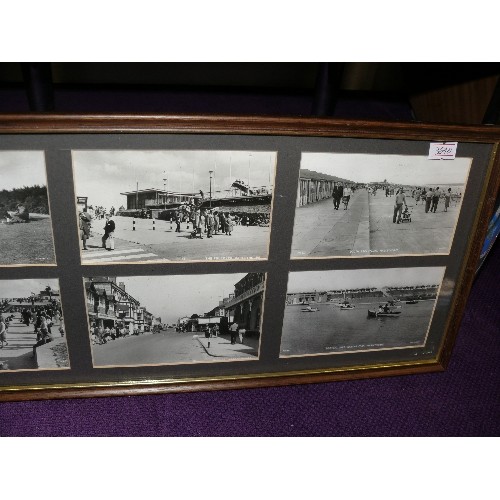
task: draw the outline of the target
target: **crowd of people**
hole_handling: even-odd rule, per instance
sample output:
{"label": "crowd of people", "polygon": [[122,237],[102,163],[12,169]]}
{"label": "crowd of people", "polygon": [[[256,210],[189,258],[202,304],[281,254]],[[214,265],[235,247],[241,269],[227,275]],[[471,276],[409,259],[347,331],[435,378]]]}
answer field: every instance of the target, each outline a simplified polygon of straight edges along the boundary
{"label": "crowd of people", "polygon": [[245,226],[245,227],[257,225],[264,227],[269,225],[269,215],[260,213],[252,214],[237,214],[231,211],[224,211],[217,208],[209,209],[205,209],[188,205],[183,205],[176,210],[171,217],[171,222],[175,222],[176,226],[175,232],[181,232],[181,223],[187,223],[187,230],[191,230],[191,237],[203,239],[205,234],[207,238],[211,238],[215,235],[226,235],[231,236],[235,226]]}
{"label": "crowd of people", "polygon": [[123,338],[130,335],[138,335],[141,333],[138,329],[134,328],[132,330],[123,323],[118,323],[110,328],[109,326],[99,325],[98,326],[95,322],[90,325],[90,333],[91,341],[93,345],[97,344],[102,345],[119,338]]}
{"label": "crowd of people", "polygon": [[[457,203],[460,198],[462,193],[453,194],[451,188],[441,190],[439,186],[435,188],[417,187],[408,191],[412,198],[414,198],[416,205],[421,201],[426,213],[436,213],[441,199],[444,203],[443,212],[447,212],[451,204],[452,199],[453,197]],[[393,223],[400,223],[408,214],[408,206],[404,189],[402,187],[396,190],[396,195],[394,207]],[[386,188],[386,196],[391,196],[390,192]],[[403,213],[403,204],[405,206],[405,210]]]}
{"label": "crowd of people", "polygon": [[57,328],[61,336],[65,335],[62,317],[62,310],[59,303],[54,300],[50,300],[47,304],[35,306],[11,306],[7,315],[5,301],[2,302],[2,307],[0,313],[0,349],[9,344],[8,339],[8,329],[18,313],[19,315],[19,322],[28,327],[33,324],[33,332],[36,336],[36,342],[33,346],[33,357],[35,356],[36,348],[50,342],[54,339],[54,335],[53,328]]}
{"label": "crowd of people", "polygon": [[443,203],[443,211],[447,212],[450,207],[453,200],[457,203],[461,198],[462,192],[453,192],[451,187],[444,189],[437,187],[422,187],[406,188],[402,186],[398,186],[386,184],[353,184],[336,182],[332,192],[332,199],[335,210],[338,210],[342,201],[345,210],[349,209],[348,208],[351,197],[359,187],[365,188],[370,196],[376,196],[378,190],[382,190],[386,197],[390,197],[395,196],[394,210],[393,215],[393,223],[400,223],[403,219],[409,220],[410,216],[407,201],[407,196],[411,196],[415,201],[416,206],[420,203],[424,205],[425,213],[436,213],[441,202]]}
{"label": "crowd of people", "polygon": [[105,207],[101,206],[97,206],[89,205],[86,211],[93,219],[100,220],[104,219],[106,215],[113,217],[116,213],[117,212],[114,206],[110,207],[109,212]]}

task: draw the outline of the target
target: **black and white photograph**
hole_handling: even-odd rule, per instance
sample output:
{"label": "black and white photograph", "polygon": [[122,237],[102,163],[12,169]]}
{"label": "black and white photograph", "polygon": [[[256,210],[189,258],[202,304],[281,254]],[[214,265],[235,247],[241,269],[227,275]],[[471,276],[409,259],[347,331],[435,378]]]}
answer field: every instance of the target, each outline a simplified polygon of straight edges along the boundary
{"label": "black and white photograph", "polygon": [[0,266],[33,265],[55,265],[55,257],[51,219],[50,215],[45,162],[45,156],[43,151],[0,151],[0,177],[1,181],[0,200]]}
{"label": "black and white photograph", "polygon": [[258,359],[265,284],[265,273],[219,274],[119,277],[90,277],[84,279],[93,362],[95,367],[204,363]]}
{"label": "black and white photograph", "polygon": [[312,258],[423,255],[446,255],[450,252],[472,160],[468,158],[456,158],[452,160],[431,160],[424,156],[387,155],[380,154],[308,153],[302,153],[295,217],[291,258]]}
{"label": "black and white photograph", "polygon": [[66,369],[70,367],[63,314],[59,289],[58,279],[19,279],[17,280],[0,280],[0,371],[27,370],[49,370]]}
{"label": "black and white photograph", "polygon": [[420,347],[424,347],[444,273],[445,267],[414,267],[402,268],[368,269],[292,272],[289,276],[280,353],[280,357],[343,353]]}
{"label": "black and white photograph", "polygon": [[169,151],[163,150],[121,151],[79,151],[72,151],[76,201],[79,221],[79,232],[82,264],[194,261],[212,261],[266,259],[268,255],[276,158],[276,152],[260,151]]}

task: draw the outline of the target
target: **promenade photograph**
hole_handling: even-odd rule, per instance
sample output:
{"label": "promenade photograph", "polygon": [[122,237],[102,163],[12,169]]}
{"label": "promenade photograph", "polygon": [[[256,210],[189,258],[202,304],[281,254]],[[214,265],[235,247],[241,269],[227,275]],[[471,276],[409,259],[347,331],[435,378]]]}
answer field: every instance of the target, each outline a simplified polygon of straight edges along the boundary
{"label": "promenade photograph", "polygon": [[265,280],[265,274],[261,273],[223,274],[117,277],[90,277],[84,279],[88,314],[88,325],[92,348],[93,366],[99,367],[160,365],[254,360],[258,359]]}
{"label": "promenade photograph", "polygon": [[63,314],[61,304],[58,279],[23,279],[21,280],[0,280],[0,374],[4,371],[24,370],[57,369],[66,369],[70,367]]}
{"label": "promenade photograph", "polygon": [[55,265],[55,257],[53,236],[49,206],[45,160],[44,151],[0,151],[0,176],[1,180],[0,201],[0,266],[33,265]]}
{"label": "promenade photograph", "polygon": [[302,153],[295,217],[291,258],[358,257],[408,255],[445,255],[450,252],[471,165],[471,158],[457,158],[453,160],[431,160],[423,156],[329,153]]}
{"label": "promenade photograph", "polygon": [[194,261],[214,261],[266,259],[268,255],[276,158],[276,152],[248,151],[142,151],[120,151],[73,151],[72,156],[82,264]]}
{"label": "promenade photograph", "polygon": [[407,268],[366,269],[323,271],[291,272],[289,276],[280,353],[280,357],[286,357],[424,347],[445,269],[444,267],[416,267]]}

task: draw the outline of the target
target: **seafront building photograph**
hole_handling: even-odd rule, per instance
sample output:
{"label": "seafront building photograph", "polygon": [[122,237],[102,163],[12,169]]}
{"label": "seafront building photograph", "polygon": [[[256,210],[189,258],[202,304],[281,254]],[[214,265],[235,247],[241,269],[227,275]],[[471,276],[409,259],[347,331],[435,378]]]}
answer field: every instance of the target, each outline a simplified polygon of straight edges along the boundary
{"label": "seafront building photograph", "polygon": [[449,254],[466,186],[471,163],[470,158],[458,158],[448,161],[430,160],[426,157],[418,156],[330,153],[302,153],[298,185],[291,258],[360,257],[377,256]]}
{"label": "seafront building photograph", "polygon": [[266,259],[268,254],[276,161],[276,153],[267,151],[72,151],[82,264],[188,261]]}
{"label": "seafront building photograph", "polygon": [[55,256],[47,186],[45,156],[43,151],[0,151],[0,176],[1,180],[0,201],[0,266],[31,265],[55,265]]}
{"label": "seafront building photograph", "polygon": [[265,275],[261,273],[231,274],[113,277],[89,277],[84,279],[87,306],[89,334],[91,341],[94,366],[131,366],[215,362],[258,359],[265,281]]}
{"label": "seafront building photograph", "polygon": [[289,275],[280,353],[280,357],[326,354],[418,347],[425,345],[441,283],[444,275],[445,267],[416,267],[412,268],[397,268],[291,272]]}
{"label": "seafront building photograph", "polygon": [[16,280],[0,280],[0,372],[19,370],[66,369],[70,367],[66,337],[66,333],[59,289],[58,279],[18,279]]}

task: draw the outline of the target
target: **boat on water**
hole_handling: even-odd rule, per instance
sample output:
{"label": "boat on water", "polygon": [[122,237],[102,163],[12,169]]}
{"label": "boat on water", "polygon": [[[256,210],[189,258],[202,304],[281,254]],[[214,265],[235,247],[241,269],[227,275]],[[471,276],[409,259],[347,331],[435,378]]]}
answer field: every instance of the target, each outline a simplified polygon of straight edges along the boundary
{"label": "boat on water", "polygon": [[395,311],[395,310],[384,312],[379,312],[375,310],[368,310],[368,318],[387,317],[398,317],[401,313],[403,311]]}
{"label": "boat on water", "polygon": [[319,308],[315,308],[314,306],[314,308],[309,306],[310,307],[304,308],[303,309],[302,307],[301,312],[319,312]]}
{"label": "boat on water", "polygon": [[355,306],[351,304],[343,304],[338,308],[341,310],[351,310],[355,308]]}
{"label": "boat on water", "polygon": [[[389,308],[394,309],[402,309],[402,306],[400,301],[388,301],[390,302],[386,303]],[[383,307],[386,305],[383,303],[379,304]]]}
{"label": "boat on water", "polygon": [[408,304],[417,304],[418,302],[418,300],[409,300],[404,303]]}

